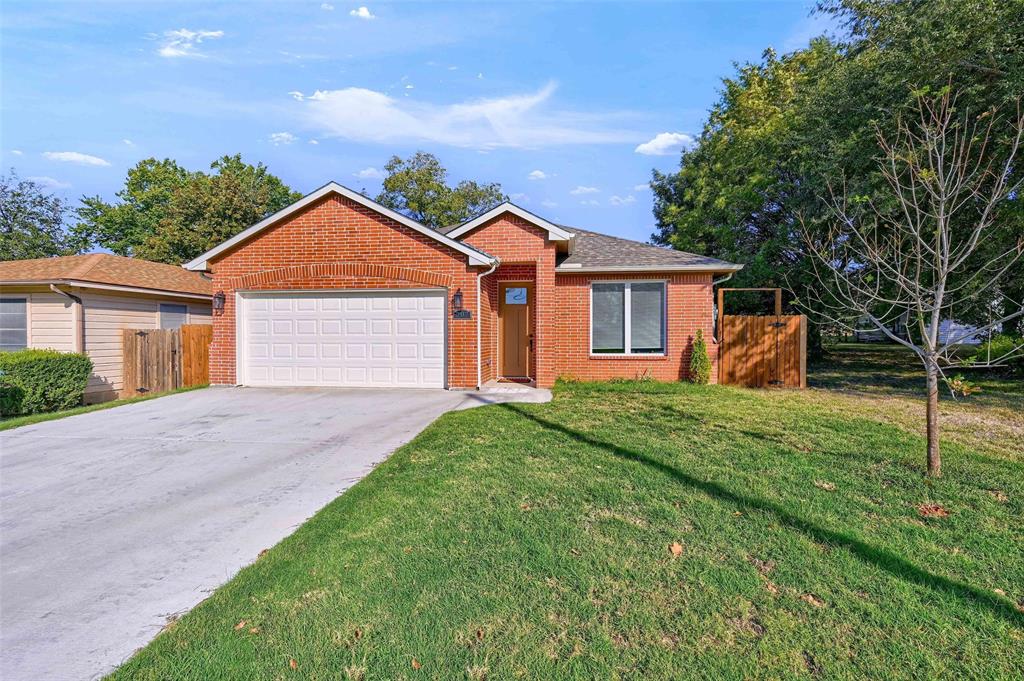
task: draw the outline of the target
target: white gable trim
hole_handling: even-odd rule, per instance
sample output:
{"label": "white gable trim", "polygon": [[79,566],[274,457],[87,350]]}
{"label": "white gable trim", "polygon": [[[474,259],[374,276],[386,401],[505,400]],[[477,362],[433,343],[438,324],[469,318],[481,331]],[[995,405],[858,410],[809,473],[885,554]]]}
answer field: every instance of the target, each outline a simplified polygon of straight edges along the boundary
{"label": "white gable trim", "polygon": [[448,237],[457,238],[469,232],[505,212],[511,213],[547,231],[549,240],[556,241],[569,241],[573,235],[564,229],[509,202],[504,202],[498,206],[448,232]]}
{"label": "white gable trim", "polygon": [[329,194],[337,194],[349,199],[418,232],[434,239],[467,256],[470,265],[490,265],[496,262],[494,258],[439,232],[421,224],[366,197],[335,182],[331,182],[243,231],[182,266],[186,269],[196,271],[203,271],[207,269],[209,260],[233,248],[290,215],[302,209]]}

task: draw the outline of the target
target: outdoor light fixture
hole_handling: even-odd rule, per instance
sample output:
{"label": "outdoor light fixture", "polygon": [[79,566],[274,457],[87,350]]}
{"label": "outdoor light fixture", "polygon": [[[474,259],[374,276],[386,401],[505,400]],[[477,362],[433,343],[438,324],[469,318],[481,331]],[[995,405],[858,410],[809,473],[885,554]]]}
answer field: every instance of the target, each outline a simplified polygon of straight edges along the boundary
{"label": "outdoor light fixture", "polygon": [[460,287],[453,295],[452,298],[452,306],[454,311],[459,311],[463,309],[463,294]]}
{"label": "outdoor light fixture", "polygon": [[225,303],[225,294],[223,291],[219,291],[212,297],[212,309],[215,311],[223,311]]}

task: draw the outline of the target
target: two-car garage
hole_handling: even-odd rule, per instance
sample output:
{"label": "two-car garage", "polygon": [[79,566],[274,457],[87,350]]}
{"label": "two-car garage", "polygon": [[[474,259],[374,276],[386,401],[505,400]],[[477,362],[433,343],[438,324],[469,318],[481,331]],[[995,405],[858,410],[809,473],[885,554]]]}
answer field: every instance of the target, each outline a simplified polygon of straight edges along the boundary
{"label": "two-car garage", "polygon": [[238,292],[237,311],[238,383],[254,386],[313,386],[445,388],[446,294],[444,289],[422,290],[299,292]]}

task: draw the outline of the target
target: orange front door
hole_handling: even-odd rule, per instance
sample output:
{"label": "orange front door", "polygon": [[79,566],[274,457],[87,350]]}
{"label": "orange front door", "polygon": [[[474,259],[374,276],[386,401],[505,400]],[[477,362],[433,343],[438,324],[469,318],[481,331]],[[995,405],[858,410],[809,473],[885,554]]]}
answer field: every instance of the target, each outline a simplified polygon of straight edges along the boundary
{"label": "orange front door", "polygon": [[530,378],[530,352],[532,348],[532,330],[530,326],[530,314],[533,303],[533,285],[528,282],[508,282],[499,284],[499,340],[501,377],[510,378]]}

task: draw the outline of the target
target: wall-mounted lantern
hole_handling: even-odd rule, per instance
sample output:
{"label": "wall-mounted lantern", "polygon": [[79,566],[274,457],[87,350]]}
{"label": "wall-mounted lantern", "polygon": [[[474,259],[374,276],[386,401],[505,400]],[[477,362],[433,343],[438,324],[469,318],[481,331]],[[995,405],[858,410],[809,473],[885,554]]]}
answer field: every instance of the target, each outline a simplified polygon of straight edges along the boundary
{"label": "wall-mounted lantern", "polygon": [[463,310],[463,294],[460,287],[453,295],[452,298],[452,307],[455,312]]}
{"label": "wall-mounted lantern", "polygon": [[225,294],[223,291],[219,291],[215,293],[212,299],[212,308],[214,311],[221,312],[223,311],[225,303]]}

